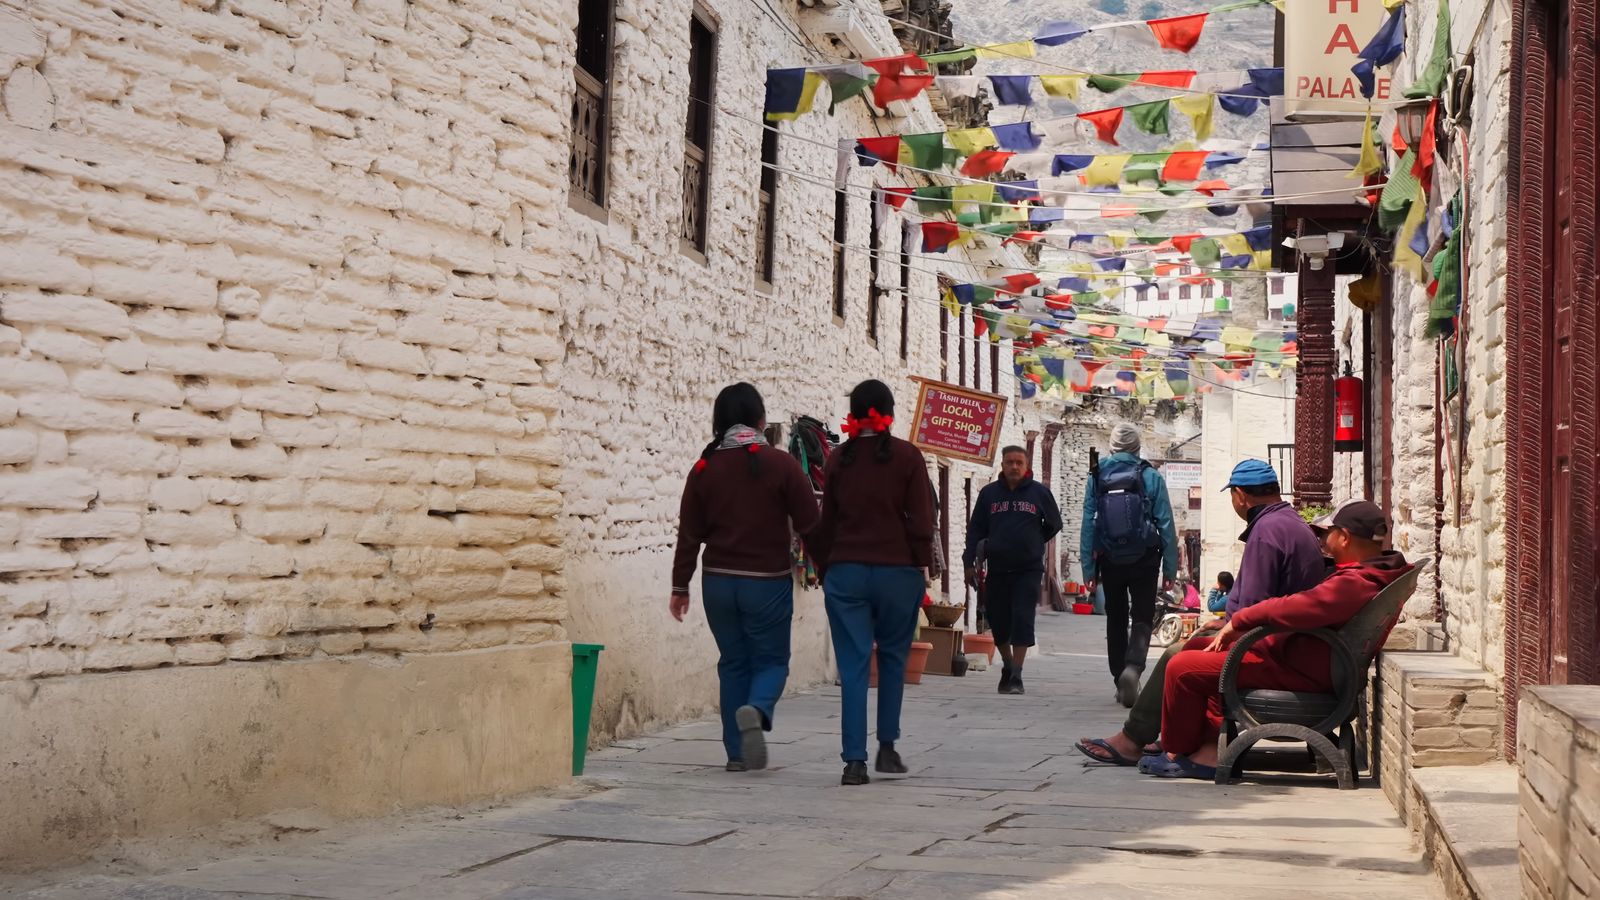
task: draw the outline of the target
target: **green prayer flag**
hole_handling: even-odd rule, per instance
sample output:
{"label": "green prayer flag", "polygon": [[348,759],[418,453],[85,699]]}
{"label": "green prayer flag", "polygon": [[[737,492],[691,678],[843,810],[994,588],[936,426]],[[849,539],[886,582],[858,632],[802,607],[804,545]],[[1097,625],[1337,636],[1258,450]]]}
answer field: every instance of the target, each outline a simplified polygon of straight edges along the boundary
{"label": "green prayer flag", "polygon": [[1378,203],[1378,220],[1380,227],[1387,231],[1393,231],[1406,221],[1412,199],[1418,195],[1420,185],[1412,170],[1416,154],[1415,148],[1410,147],[1390,174]]}
{"label": "green prayer flag", "polygon": [[1158,181],[1161,171],[1170,157],[1170,153],[1131,154],[1122,171],[1122,180],[1132,184],[1147,181]]}
{"label": "green prayer flag", "polygon": [[1436,97],[1443,93],[1447,77],[1453,68],[1451,49],[1451,16],[1447,0],[1440,0],[1437,15],[1434,41],[1431,53],[1422,75],[1404,91],[1403,96],[1412,99]]}
{"label": "green prayer flag", "polygon": [[[1441,251],[1434,256],[1431,269],[1438,286],[1430,305],[1425,333],[1431,337],[1446,335],[1453,331],[1453,320],[1459,312],[1461,283],[1461,252],[1462,234],[1466,229],[1464,224],[1457,227],[1446,241]],[[1452,212],[1459,219],[1461,197],[1459,192],[1451,202]]]}
{"label": "green prayer flag", "polygon": [[1140,130],[1146,133],[1156,135],[1166,135],[1170,133],[1169,126],[1170,100],[1159,100],[1127,107],[1126,112]]}
{"label": "green prayer flag", "polygon": [[977,54],[975,49],[971,47],[924,55],[920,57],[931,66],[943,64],[962,62],[976,58]]}
{"label": "green prayer flag", "polygon": [[971,212],[965,212],[957,214],[956,221],[960,226],[971,227],[980,224],[981,220],[981,213],[976,211]]}
{"label": "green prayer flag", "polygon": [[984,226],[981,231],[987,234],[1003,237],[1010,237],[1016,234],[1020,229],[1018,225],[1014,224],[1005,223]]}
{"label": "green prayer flag", "polygon": [[1128,85],[1139,77],[1135,74],[1098,74],[1088,76],[1086,83],[1103,93],[1112,93]]}
{"label": "green prayer flag", "polygon": [[1181,186],[1163,185],[1158,190],[1163,194],[1170,197],[1178,196],[1187,192],[1192,189]]}
{"label": "green prayer flag", "polygon": [[974,284],[973,288],[974,304],[979,305],[991,302],[997,294],[996,289],[990,286],[981,284]]}
{"label": "green prayer flag", "polygon": [[1211,238],[1202,238],[1192,242],[1190,248],[1190,257],[1198,266],[1210,268],[1217,266],[1221,257],[1221,249],[1217,241]]}
{"label": "green prayer flag", "polygon": [[1167,239],[1165,235],[1152,233],[1140,233],[1136,232],[1136,239],[1142,243],[1151,244],[1159,244]]}
{"label": "green prayer flag", "polygon": [[909,149],[912,157],[912,163],[915,167],[928,170],[937,170],[944,167],[946,154],[943,132],[920,134],[904,134],[900,136],[902,146]]}
{"label": "green prayer flag", "polygon": [[1150,208],[1140,212],[1139,215],[1151,222],[1157,222],[1171,210],[1164,209]]}
{"label": "green prayer flag", "polygon": [[829,115],[833,114],[839,105],[864,93],[873,83],[876,76],[866,77],[858,77],[850,75],[830,75],[827,79],[830,86],[830,100]]}
{"label": "green prayer flag", "polygon": [[919,212],[925,215],[951,211],[952,207],[952,188],[948,186],[927,186],[915,188],[914,194]]}

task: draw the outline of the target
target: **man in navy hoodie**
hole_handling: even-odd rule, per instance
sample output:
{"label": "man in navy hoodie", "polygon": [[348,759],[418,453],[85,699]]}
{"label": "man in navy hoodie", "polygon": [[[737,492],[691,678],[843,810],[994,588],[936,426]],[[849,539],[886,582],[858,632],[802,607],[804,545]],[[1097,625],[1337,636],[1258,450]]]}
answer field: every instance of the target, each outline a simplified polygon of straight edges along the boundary
{"label": "man in navy hoodie", "polygon": [[1002,450],[1001,479],[981,489],[973,508],[963,560],[968,583],[976,584],[978,543],[985,542],[987,614],[993,637],[1003,662],[999,693],[1023,694],[1022,670],[1027,649],[1035,644],[1035,618],[1042,583],[1045,546],[1063,527],[1060,511],[1049,489],[1032,479],[1026,449],[1010,445]]}

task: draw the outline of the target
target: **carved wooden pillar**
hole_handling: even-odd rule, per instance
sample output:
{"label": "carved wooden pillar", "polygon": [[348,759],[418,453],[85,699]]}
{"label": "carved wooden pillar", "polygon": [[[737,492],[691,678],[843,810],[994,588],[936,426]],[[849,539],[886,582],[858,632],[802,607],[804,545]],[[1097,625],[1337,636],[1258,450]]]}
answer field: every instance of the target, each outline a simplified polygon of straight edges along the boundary
{"label": "carved wooden pillar", "polygon": [[1294,499],[1299,506],[1329,506],[1332,502],[1333,452],[1334,448],[1333,383],[1336,376],[1336,352],[1333,334],[1335,271],[1332,259],[1325,260],[1322,268],[1313,271],[1306,256],[1299,258],[1297,311],[1299,362],[1296,378],[1295,452],[1294,461]]}

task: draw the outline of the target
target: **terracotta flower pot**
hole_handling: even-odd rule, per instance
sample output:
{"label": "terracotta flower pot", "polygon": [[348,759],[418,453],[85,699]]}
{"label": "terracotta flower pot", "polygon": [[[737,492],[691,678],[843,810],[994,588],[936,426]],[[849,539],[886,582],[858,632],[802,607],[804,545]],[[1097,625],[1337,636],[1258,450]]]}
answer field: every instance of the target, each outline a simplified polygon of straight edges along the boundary
{"label": "terracotta flower pot", "polygon": [[968,633],[963,636],[963,652],[968,654],[981,653],[985,654],[989,663],[992,664],[995,656],[995,641],[990,633]]}
{"label": "terracotta flower pot", "polygon": [[910,684],[920,684],[927,659],[933,647],[932,643],[918,641],[911,644],[906,666],[905,683]]}

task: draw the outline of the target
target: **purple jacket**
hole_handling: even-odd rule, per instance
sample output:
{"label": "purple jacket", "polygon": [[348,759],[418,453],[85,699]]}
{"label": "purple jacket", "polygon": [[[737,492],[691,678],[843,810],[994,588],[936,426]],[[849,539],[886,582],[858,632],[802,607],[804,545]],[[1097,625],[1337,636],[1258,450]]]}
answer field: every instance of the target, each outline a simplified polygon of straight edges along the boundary
{"label": "purple jacket", "polygon": [[1266,599],[1307,591],[1321,582],[1326,574],[1324,559],[1320,544],[1312,529],[1287,501],[1254,508],[1250,511],[1247,528],[1240,537],[1245,546],[1233,590],[1228,596],[1227,611],[1229,616]]}

